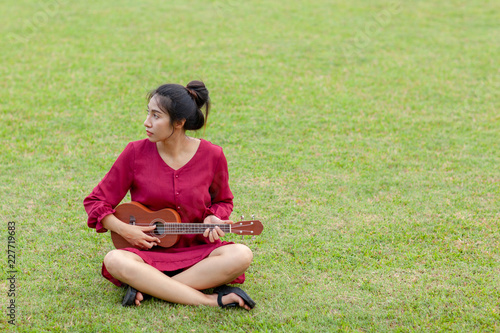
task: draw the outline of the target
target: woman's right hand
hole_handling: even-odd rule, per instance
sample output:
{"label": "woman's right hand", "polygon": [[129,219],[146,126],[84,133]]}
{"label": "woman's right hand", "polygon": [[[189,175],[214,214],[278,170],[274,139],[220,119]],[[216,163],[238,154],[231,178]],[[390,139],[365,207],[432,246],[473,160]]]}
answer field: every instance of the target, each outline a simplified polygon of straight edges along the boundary
{"label": "woman's right hand", "polygon": [[128,242],[134,247],[145,250],[150,249],[154,246],[159,245],[161,241],[159,238],[148,235],[147,233],[153,231],[157,226],[149,226],[145,227],[137,226],[133,225],[123,224],[120,231],[120,235]]}
{"label": "woman's right hand", "polygon": [[144,227],[140,226],[126,224],[121,221],[112,214],[110,214],[103,218],[101,222],[104,227],[105,228],[118,234],[123,237],[126,241],[134,247],[145,250],[150,249],[154,246],[159,245],[161,242],[159,238],[151,236],[145,233],[155,230],[156,226],[148,226]]}

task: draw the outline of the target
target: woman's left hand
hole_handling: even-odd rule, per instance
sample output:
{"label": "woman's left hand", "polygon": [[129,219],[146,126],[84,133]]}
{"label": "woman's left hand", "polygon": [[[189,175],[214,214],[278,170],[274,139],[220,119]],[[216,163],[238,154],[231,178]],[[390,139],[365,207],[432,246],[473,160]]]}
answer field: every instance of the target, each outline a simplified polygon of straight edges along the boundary
{"label": "woman's left hand", "polygon": [[[204,231],[203,236],[209,238],[210,242],[214,243],[213,242],[225,236],[225,233],[217,226],[214,228],[208,228]],[[229,220],[222,220],[217,217],[218,216],[213,215],[209,215],[204,219],[203,223],[206,224],[230,224],[234,223],[233,221]]]}

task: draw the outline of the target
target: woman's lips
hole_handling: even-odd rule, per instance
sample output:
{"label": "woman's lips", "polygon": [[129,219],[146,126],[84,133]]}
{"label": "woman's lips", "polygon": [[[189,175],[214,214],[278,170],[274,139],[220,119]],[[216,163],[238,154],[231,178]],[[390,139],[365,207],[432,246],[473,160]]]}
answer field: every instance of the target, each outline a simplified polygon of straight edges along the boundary
{"label": "woman's lips", "polygon": [[150,132],[151,131],[146,130],[147,136],[151,136],[154,134]]}

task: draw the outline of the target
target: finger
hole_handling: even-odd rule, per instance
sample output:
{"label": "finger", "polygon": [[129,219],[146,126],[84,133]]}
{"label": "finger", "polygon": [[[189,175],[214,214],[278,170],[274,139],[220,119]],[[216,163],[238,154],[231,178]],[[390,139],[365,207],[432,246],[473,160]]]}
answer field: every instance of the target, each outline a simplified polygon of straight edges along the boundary
{"label": "finger", "polygon": [[204,231],[203,235],[204,237],[208,237],[209,235],[209,233],[210,229],[208,228]]}
{"label": "finger", "polygon": [[149,249],[158,244],[158,242],[160,241],[153,237],[148,237],[140,240],[140,245],[145,248],[148,249]]}
{"label": "finger", "polygon": [[217,229],[219,228],[217,226],[212,232],[214,240],[219,240],[219,234]]}
{"label": "finger", "polygon": [[156,225],[153,225],[151,226],[138,227],[143,231],[151,231],[155,229],[156,227]]}
{"label": "finger", "polygon": [[146,236],[145,240],[149,242],[152,242],[161,243],[161,240],[159,238],[150,236]]}
{"label": "finger", "polygon": [[212,242],[213,244],[214,240],[213,232],[211,232],[213,231],[209,232],[209,238],[210,242]]}
{"label": "finger", "polygon": [[230,220],[222,220],[221,222],[225,224],[234,224],[234,221]]}
{"label": "finger", "polygon": [[223,237],[225,236],[224,230],[223,232],[222,229],[219,228],[221,227],[216,226],[216,229],[218,234],[218,238]]}
{"label": "finger", "polygon": [[153,243],[145,242],[143,242],[143,248],[148,249],[150,249],[154,246]]}

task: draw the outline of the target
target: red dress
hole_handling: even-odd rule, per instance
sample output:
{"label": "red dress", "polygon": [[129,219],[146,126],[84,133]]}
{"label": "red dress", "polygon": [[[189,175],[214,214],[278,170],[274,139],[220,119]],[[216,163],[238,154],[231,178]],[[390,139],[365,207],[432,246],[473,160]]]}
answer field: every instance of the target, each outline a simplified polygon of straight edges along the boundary
{"label": "red dress", "polygon": [[[229,219],[233,206],[233,196],[228,183],[229,178],[227,164],[222,148],[202,139],[197,151],[190,161],[182,167],[176,170],[168,166],[160,156],[154,143],[146,139],[129,143],[103,179],[84,200],[84,206],[88,214],[88,226],[99,232],[107,232],[100,221],[106,216],[114,213],[114,209],[130,190],[132,201],[140,202],[151,210],[159,210],[165,208],[175,209],[179,213],[182,222],[201,223],[209,215],[214,215],[224,220]],[[205,258],[217,247],[232,243],[219,241],[212,243],[202,235],[181,235],[179,241],[173,246],[169,248],[155,247],[150,250],[138,250],[134,248],[126,248],[125,250],[138,254],[145,262],[161,271],[173,271],[190,267]],[[121,282],[113,278],[107,271],[103,263],[102,273],[104,277],[120,287]],[[245,278],[243,274],[232,283],[243,283]]]}

